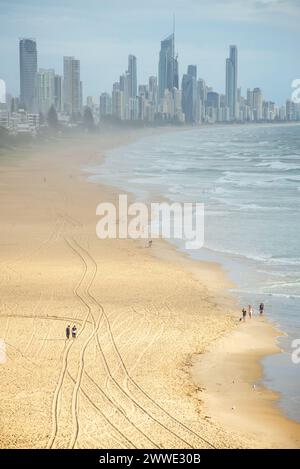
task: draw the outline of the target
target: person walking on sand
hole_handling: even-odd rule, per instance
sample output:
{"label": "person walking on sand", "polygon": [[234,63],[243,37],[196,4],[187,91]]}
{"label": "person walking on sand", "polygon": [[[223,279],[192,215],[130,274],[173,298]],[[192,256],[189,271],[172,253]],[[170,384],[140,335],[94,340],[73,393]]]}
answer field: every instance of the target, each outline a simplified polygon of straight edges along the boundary
{"label": "person walking on sand", "polygon": [[263,315],[264,311],[264,303],[260,303],[259,310],[260,311],[260,315]]}
{"label": "person walking on sand", "polygon": [[242,312],[242,316],[244,323],[246,320],[246,318],[247,312],[245,308],[243,308]]}
{"label": "person walking on sand", "polygon": [[69,324],[66,328],[66,338],[69,339],[70,337],[70,335],[71,329]]}
{"label": "person walking on sand", "polygon": [[250,320],[252,317],[253,313],[253,309],[252,305],[249,305],[248,308],[248,313]]}
{"label": "person walking on sand", "polygon": [[72,338],[74,338],[75,340],[77,333],[77,329],[75,324],[72,328]]}

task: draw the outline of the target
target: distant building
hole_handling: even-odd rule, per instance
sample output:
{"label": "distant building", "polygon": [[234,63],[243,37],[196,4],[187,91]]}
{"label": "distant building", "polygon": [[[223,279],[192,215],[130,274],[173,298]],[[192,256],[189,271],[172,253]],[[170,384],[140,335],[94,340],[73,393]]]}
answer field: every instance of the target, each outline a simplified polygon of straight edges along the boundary
{"label": "distant building", "polygon": [[220,106],[220,96],[218,93],[211,91],[207,93],[206,106],[208,107],[212,107],[216,109],[218,109]]}
{"label": "distant building", "polygon": [[180,124],[184,124],[185,120],[185,117],[183,112],[182,111],[182,90],[178,90],[178,89],[174,87],[173,90],[174,110],[174,121]]}
{"label": "distant building", "polygon": [[161,42],[161,47],[159,57],[158,84],[158,93],[160,99],[164,97],[166,89],[171,91],[174,87],[178,89],[178,64],[177,59],[175,56],[175,37],[173,33]]}
{"label": "distant building", "polygon": [[254,88],[253,93],[253,117],[255,121],[261,121],[263,118],[263,99],[262,90],[261,92],[260,88]]}
{"label": "distant building", "polygon": [[86,100],[86,107],[89,108],[93,116],[94,124],[97,125],[98,125],[100,118],[100,108],[98,99],[94,96],[88,96]]}
{"label": "distant building", "polygon": [[20,109],[16,112],[11,113],[9,121],[9,129],[11,133],[16,134],[27,134],[36,135],[40,125],[39,118],[39,113],[27,113],[24,109]]}
{"label": "distant building", "polygon": [[150,76],[149,79],[149,87],[148,85],[149,91],[149,100],[155,107],[157,106],[158,98],[158,86],[157,77],[153,76]]}
{"label": "distant building", "polygon": [[6,85],[4,80],[0,79],[0,104],[2,104],[6,103]]}
{"label": "distant building", "polygon": [[247,105],[251,108],[253,108],[253,91],[250,91],[252,90],[248,88],[247,91],[247,101],[246,99]]}
{"label": "distant building", "polygon": [[9,113],[6,111],[2,111],[0,108],[0,128],[8,129],[9,127]]}
{"label": "distant building", "polygon": [[237,94],[238,65],[238,54],[237,47],[233,45],[234,46],[230,46],[230,56],[226,60],[226,104],[230,111],[230,119],[235,121],[238,117]]}
{"label": "distant building", "polygon": [[207,92],[207,97],[205,105],[206,115],[206,121],[211,124],[223,120],[223,111],[220,111],[220,95],[217,93],[212,91],[208,91],[210,92]]}
{"label": "distant building", "polygon": [[41,112],[46,115],[48,112],[51,106],[55,104],[55,73],[53,69],[40,69],[36,75],[35,95],[36,109],[39,112]]}
{"label": "distant building", "polygon": [[116,119],[120,120],[124,120],[125,118],[125,104],[124,91],[119,89],[113,89],[112,96],[112,114]]}
{"label": "distant building", "polygon": [[299,105],[293,101],[291,100],[287,100],[286,103],[286,117],[287,121],[295,121],[299,119],[300,119],[300,112],[298,115]]}
{"label": "distant building", "polygon": [[281,121],[285,121],[286,119],[286,106],[281,106],[279,110],[279,120]]}
{"label": "distant building", "polygon": [[56,111],[60,113],[63,112],[63,80],[62,76],[58,75],[55,75],[54,82],[54,100]]}
{"label": "distant building", "polygon": [[197,66],[195,65],[188,65],[187,74],[193,76],[197,81]]}
{"label": "distant building", "polygon": [[64,85],[63,90],[64,112],[71,116],[76,116],[80,113],[81,109],[82,97],[82,85],[80,79],[80,61],[72,57],[64,57]]}
{"label": "distant building", "polygon": [[12,112],[10,113],[17,112],[20,106],[20,99],[17,97],[12,97],[10,101],[10,107],[9,111]]}
{"label": "distant building", "polygon": [[110,94],[108,93],[102,93],[100,96],[100,121],[102,117],[110,116],[112,113],[112,99]]}
{"label": "distant building", "polygon": [[197,82],[195,77],[194,70],[189,67],[188,70],[192,72],[192,74],[186,73],[188,74],[183,75],[182,82],[182,111],[184,114],[186,123],[193,124],[191,123],[196,123],[197,119]]}
{"label": "distant building", "polygon": [[80,87],[79,102],[79,112],[80,112],[83,106],[83,84],[81,80],[80,82]]}
{"label": "distant building", "polygon": [[148,85],[139,85],[138,90],[138,96],[143,97],[146,99],[150,98],[149,97],[149,92]]}
{"label": "distant building", "polygon": [[206,84],[204,79],[199,78],[197,83],[198,93],[200,98],[203,104],[204,103],[205,103],[207,95],[207,89]]}
{"label": "distant building", "polygon": [[199,78],[197,82],[197,122],[200,123],[205,121],[205,105],[207,94],[207,89],[206,84],[204,79],[200,78]]}
{"label": "distant building", "polygon": [[128,93],[129,97],[136,97],[137,95],[137,60],[135,56],[133,55],[129,55],[128,58]]}
{"label": "distant building", "polygon": [[278,111],[274,102],[268,101],[264,101],[263,104],[263,120],[270,121],[274,121],[276,118],[278,114]]}
{"label": "distant building", "polygon": [[20,74],[20,98],[21,104],[25,107],[27,111],[33,111],[35,102],[35,84],[37,69],[37,52],[36,41],[33,39],[24,38],[19,40],[19,52]]}
{"label": "distant building", "polygon": [[125,119],[133,121],[136,121],[143,118],[143,108],[144,98],[140,98],[136,96],[137,97],[133,97],[129,98],[128,105],[128,111],[126,115],[125,114]]}
{"label": "distant building", "polygon": [[8,129],[9,127],[10,106],[10,99],[11,98],[7,97],[6,90],[6,85],[4,81],[5,80],[0,79],[0,128],[3,128]]}

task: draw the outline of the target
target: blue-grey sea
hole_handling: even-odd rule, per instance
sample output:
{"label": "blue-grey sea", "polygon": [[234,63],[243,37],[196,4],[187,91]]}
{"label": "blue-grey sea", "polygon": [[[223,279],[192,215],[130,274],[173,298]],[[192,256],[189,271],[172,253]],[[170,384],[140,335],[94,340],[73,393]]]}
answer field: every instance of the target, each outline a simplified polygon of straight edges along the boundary
{"label": "blue-grey sea", "polygon": [[[253,304],[256,308],[261,301],[265,302],[266,314],[286,335],[278,340],[284,353],[267,357],[262,361],[264,373],[263,381],[268,387],[282,393],[279,404],[289,417],[300,421],[300,364],[294,364],[291,359],[292,341],[300,338],[300,139],[300,125],[263,125],[214,126],[150,136],[127,146],[109,152],[104,163],[91,169],[92,173],[91,179],[105,183],[135,194],[136,198],[149,200],[158,194],[173,201],[186,202],[205,202],[205,243],[204,248],[187,252],[194,258],[221,262],[237,286],[234,292],[238,297],[241,305]],[[178,249],[184,249],[183,242],[176,241]]]}

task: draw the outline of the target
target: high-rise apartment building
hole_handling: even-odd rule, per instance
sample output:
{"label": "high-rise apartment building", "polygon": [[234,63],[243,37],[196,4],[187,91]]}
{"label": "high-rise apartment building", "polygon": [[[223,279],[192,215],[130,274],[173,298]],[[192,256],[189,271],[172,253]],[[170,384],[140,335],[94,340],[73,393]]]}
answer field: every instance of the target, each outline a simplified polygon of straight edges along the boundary
{"label": "high-rise apartment building", "polygon": [[104,117],[108,116],[112,114],[112,99],[110,94],[108,93],[102,93],[100,96],[100,119]]}
{"label": "high-rise apartment building", "polygon": [[197,66],[195,65],[188,65],[187,74],[193,76],[197,81]]}
{"label": "high-rise apartment building", "polygon": [[54,82],[54,102],[56,110],[56,111],[60,113],[63,112],[63,79],[61,75],[55,75]]}
{"label": "high-rise apartment building", "polygon": [[195,72],[195,68],[189,65],[187,74],[183,75],[182,82],[182,111],[185,115],[185,122],[191,124],[197,122],[197,95],[198,97],[197,88],[197,84]]}
{"label": "high-rise apartment building", "polygon": [[175,38],[174,33],[161,42],[161,47],[159,57],[158,84],[158,91],[160,99],[164,97],[164,93],[167,88],[170,92],[174,88],[178,88],[178,62],[175,56]]}
{"label": "high-rise apartment building", "polygon": [[20,98],[21,106],[25,107],[27,111],[31,112],[34,110],[35,100],[35,84],[37,69],[37,53],[36,40],[29,38],[22,38],[19,42],[19,54],[20,76]]}
{"label": "high-rise apartment building", "polygon": [[63,92],[64,112],[75,117],[81,111],[82,93],[82,85],[80,79],[80,61],[72,57],[64,57],[64,83]]}
{"label": "high-rise apartment building", "polygon": [[129,97],[136,97],[137,95],[137,60],[135,56],[133,55],[129,55],[128,58],[128,91]]}
{"label": "high-rise apartment building", "polygon": [[120,120],[124,120],[126,116],[125,113],[125,104],[124,91],[117,88],[114,88],[112,94],[112,114],[116,119]]}
{"label": "high-rise apartment building", "polygon": [[47,114],[51,106],[55,104],[55,73],[53,69],[41,69],[36,73],[35,96],[35,107],[38,112],[42,112],[43,114]]}
{"label": "high-rise apartment building", "polygon": [[263,97],[262,92],[260,88],[254,88],[253,93],[253,111],[254,119],[255,121],[259,121],[263,119]]}
{"label": "high-rise apartment building", "polygon": [[158,96],[158,88],[157,77],[153,76],[150,76],[149,79],[149,86],[148,84],[149,92],[149,100],[155,107],[157,106]]}
{"label": "high-rise apartment building", "polygon": [[236,120],[238,117],[237,91],[238,69],[238,54],[237,47],[234,45],[230,46],[230,51],[229,58],[226,59],[226,104],[229,109],[230,117],[231,120]]}

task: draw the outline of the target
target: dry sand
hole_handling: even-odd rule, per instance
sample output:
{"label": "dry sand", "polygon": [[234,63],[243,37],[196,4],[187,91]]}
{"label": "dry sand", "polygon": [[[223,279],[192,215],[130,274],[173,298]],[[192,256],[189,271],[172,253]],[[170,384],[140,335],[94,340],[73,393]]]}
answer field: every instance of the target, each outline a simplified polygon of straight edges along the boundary
{"label": "dry sand", "polygon": [[[259,377],[261,367],[256,363],[262,354],[274,352],[275,334],[270,324],[255,320],[250,324],[237,325],[236,305],[225,291],[229,284],[219,265],[190,262],[164,242],[155,242],[152,249],[146,249],[143,242],[128,240],[98,240],[95,232],[97,203],[104,201],[116,201],[118,190],[89,182],[80,168],[99,161],[108,148],[126,143],[155,131],[136,130],[91,137],[79,137],[74,141],[24,151],[16,150],[16,155],[1,159],[0,172],[1,223],[0,242],[0,337],[6,341],[7,359],[0,367],[0,448],[167,448],[300,447],[299,426],[281,416],[274,403],[275,396],[263,388],[254,392],[251,382]],[[77,325],[79,332],[76,340],[65,341],[65,328],[68,323]]]}

